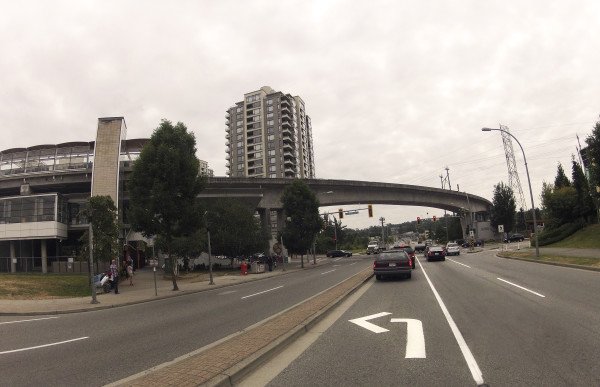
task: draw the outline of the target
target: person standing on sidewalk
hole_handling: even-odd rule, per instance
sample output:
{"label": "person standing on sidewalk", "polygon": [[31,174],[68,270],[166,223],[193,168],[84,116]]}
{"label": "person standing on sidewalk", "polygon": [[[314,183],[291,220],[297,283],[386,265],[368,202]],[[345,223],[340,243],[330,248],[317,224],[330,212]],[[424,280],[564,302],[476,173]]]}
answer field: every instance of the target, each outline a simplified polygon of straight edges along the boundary
{"label": "person standing on sidewalk", "polygon": [[115,290],[115,294],[119,294],[118,287],[119,280],[118,269],[115,258],[113,259],[111,263],[110,268],[111,276],[113,284]]}

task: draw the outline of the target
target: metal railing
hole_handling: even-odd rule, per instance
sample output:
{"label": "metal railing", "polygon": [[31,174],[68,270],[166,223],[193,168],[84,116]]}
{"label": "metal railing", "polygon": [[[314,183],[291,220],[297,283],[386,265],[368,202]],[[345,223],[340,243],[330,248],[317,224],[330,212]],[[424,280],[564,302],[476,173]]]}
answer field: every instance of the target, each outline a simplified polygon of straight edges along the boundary
{"label": "metal railing", "polygon": [[[42,257],[0,257],[0,273],[42,273]],[[89,265],[88,261],[80,261],[71,256],[55,256],[47,258],[47,272],[58,274],[79,274],[88,273],[89,269]],[[110,262],[94,262],[94,273],[104,272],[108,270]]]}

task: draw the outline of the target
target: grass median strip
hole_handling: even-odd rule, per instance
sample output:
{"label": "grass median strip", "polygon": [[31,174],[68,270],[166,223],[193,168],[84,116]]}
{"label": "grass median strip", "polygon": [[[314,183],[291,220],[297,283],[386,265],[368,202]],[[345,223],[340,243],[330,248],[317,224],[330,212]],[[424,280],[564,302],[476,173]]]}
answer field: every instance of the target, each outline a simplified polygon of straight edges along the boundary
{"label": "grass median strip", "polygon": [[600,268],[600,258],[580,257],[546,254],[540,254],[540,258],[536,258],[534,252],[526,251],[520,251],[516,252],[500,252],[498,256],[509,258],[524,259],[547,262],[559,263]]}

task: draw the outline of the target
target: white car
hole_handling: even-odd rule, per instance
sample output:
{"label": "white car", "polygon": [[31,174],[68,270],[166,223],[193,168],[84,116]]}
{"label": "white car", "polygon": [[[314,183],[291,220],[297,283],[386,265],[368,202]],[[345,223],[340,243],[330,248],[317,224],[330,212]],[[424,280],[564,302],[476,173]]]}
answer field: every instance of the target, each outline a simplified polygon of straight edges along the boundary
{"label": "white car", "polygon": [[458,244],[457,243],[449,242],[446,246],[446,254],[447,256],[454,255],[460,255],[460,248]]}

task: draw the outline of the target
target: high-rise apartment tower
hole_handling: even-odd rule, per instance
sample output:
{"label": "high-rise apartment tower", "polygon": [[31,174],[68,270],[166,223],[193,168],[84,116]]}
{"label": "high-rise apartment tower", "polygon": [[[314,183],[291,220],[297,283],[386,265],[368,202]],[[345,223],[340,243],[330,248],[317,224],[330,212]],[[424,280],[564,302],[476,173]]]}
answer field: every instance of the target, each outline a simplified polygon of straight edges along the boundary
{"label": "high-rise apartment tower", "polygon": [[260,90],[244,94],[244,99],[228,109],[226,115],[226,144],[227,174],[231,177],[303,178],[315,178],[315,171],[311,121],[306,112],[304,101],[300,97],[276,91],[265,85]]}

